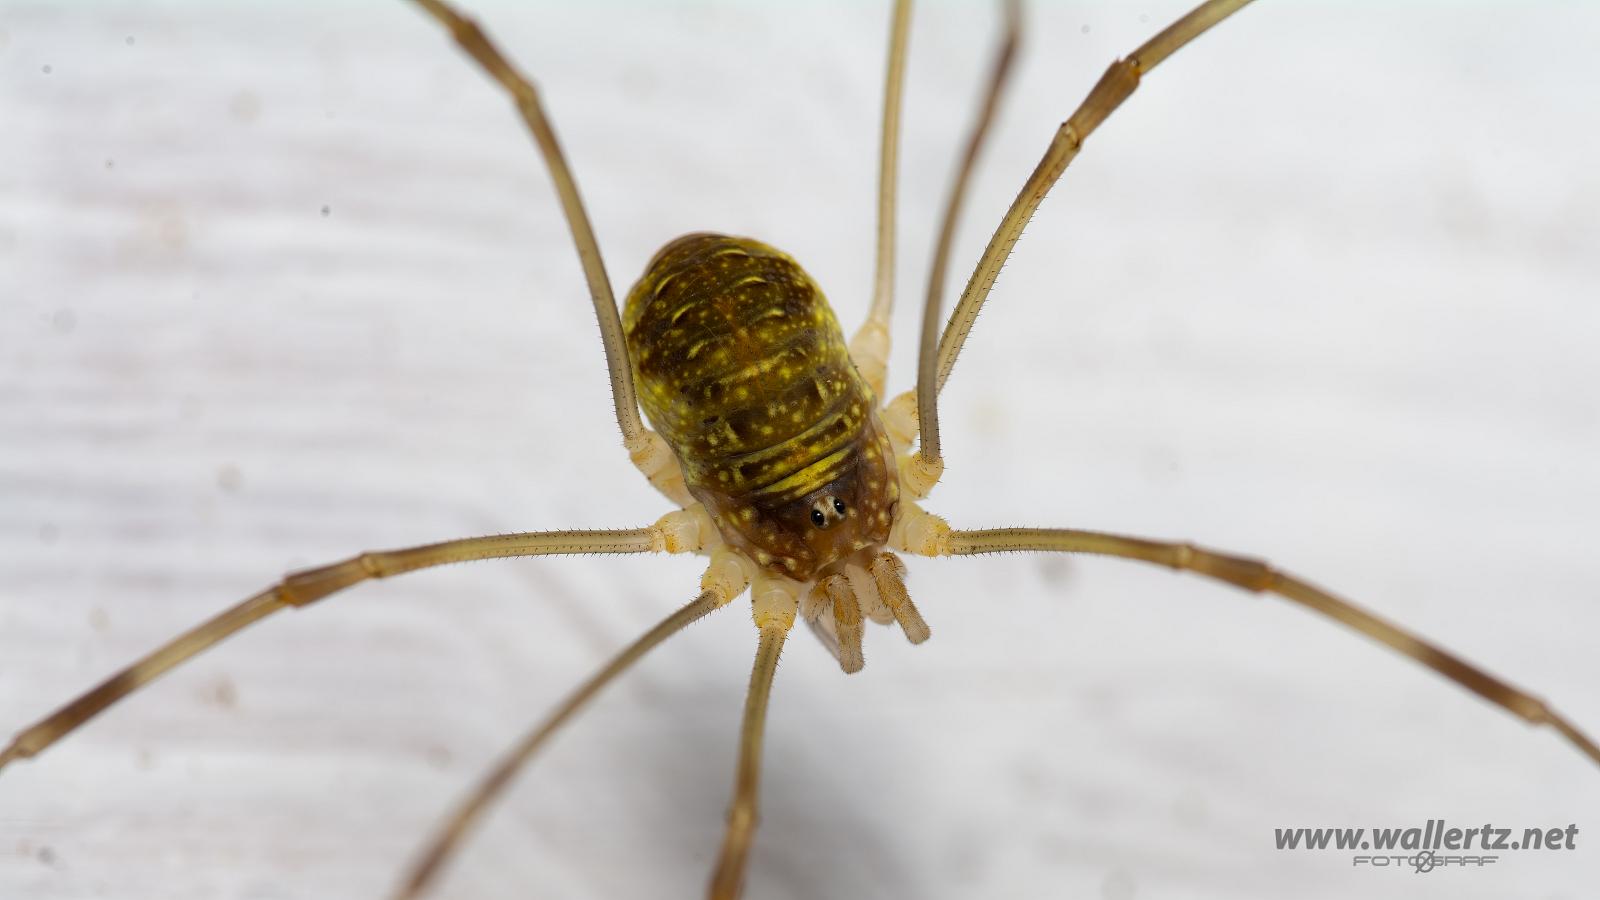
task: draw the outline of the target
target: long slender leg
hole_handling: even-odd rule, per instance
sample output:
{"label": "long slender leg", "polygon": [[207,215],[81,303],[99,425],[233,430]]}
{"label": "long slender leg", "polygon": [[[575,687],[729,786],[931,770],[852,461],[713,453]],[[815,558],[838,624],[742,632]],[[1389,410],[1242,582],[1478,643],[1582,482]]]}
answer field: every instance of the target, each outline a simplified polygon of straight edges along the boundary
{"label": "long slender leg", "polygon": [[1084,140],[1137,88],[1140,78],[1177,50],[1247,4],[1251,0],[1208,0],[1124,58],[1113,63],[1071,116],[1059,128],[1039,164],[1024,185],[986,247],[944,331],[939,348],[935,393],[943,388],[965,340],[1001,268],[1031,217],[1049,190],[1078,153]]}
{"label": "long slender leg", "polygon": [[617,307],[595,235],[553,129],[545,115],[536,88],[496,48],[474,21],[456,11],[442,0],[414,0],[449,30],[456,43],[508,92],[543,155],[573,237],[599,323],[618,425],[631,456],[651,451],[648,435],[639,415],[636,394]]}
{"label": "long slender leg", "polygon": [[737,900],[741,893],[750,849],[757,824],[759,782],[766,713],[777,662],[793,617],[787,622],[770,622],[763,624],[745,707],[741,731],[739,760],[734,795],[729,811],[724,841],[710,885],[709,897],[713,900]]}
{"label": "long slender leg", "polygon": [[961,531],[943,530],[928,555],[970,555],[1017,551],[1076,552],[1126,558],[1193,572],[1254,592],[1273,593],[1325,615],[1430,668],[1533,725],[1550,725],[1599,765],[1600,746],[1541,700],[1406,630],[1302,580],[1279,571],[1261,561],[1224,554],[1185,543],[1157,541],[1079,530],[1014,528],[1008,529]]}
{"label": "long slender leg", "polygon": [[890,339],[889,326],[893,306],[895,253],[898,158],[906,49],[911,13],[911,0],[896,0],[893,8],[881,130],[874,287],[868,318],[851,340],[850,349],[853,360],[876,395],[881,397],[884,391]]}
{"label": "long slender leg", "polygon": [[920,336],[917,377],[917,402],[920,448],[912,463],[923,471],[917,474],[927,487],[918,486],[924,495],[943,469],[937,410],[937,387],[936,364],[943,291],[953,239],[968,185],[1008,81],[1021,40],[1021,0],[1004,0],[1003,31],[992,62],[983,101],[966,143],[946,204],[930,268]]}
{"label": "long slender leg", "polygon": [[680,511],[670,514],[651,527],[625,530],[536,532],[463,539],[397,550],[364,553],[341,562],[290,574],[277,583],[176,638],[22,732],[0,754],[0,769],[11,761],[33,757],[116,702],[176,666],[252,624],[283,608],[304,606],[362,582],[449,563],[483,559],[585,553],[612,553],[681,552],[698,548],[699,521],[694,513]]}
{"label": "long slender leg", "polygon": [[403,886],[395,895],[398,900],[412,900],[422,894],[455,852],[468,831],[482,816],[490,804],[504,792],[518,773],[554,733],[610,683],[656,646],[714,610],[728,603],[746,588],[745,580],[715,579],[716,563],[705,579],[706,587],[699,596],[666,618],[622,651],[571,694],[554,712],[510,750],[459,806],[429,842]]}

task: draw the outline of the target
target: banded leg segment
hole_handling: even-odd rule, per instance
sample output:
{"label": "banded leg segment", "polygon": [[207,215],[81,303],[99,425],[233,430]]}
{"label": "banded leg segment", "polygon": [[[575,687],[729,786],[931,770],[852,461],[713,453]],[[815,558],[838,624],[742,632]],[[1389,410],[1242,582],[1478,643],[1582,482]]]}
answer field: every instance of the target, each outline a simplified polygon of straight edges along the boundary
{"label": "banded leg segment", "polygon": [[689,511],[670,514],[648,528],[619,530],[536,532],[463,539],[398,550],[363,553],[342,562],[290,574],[279,582],[176,638],[17,735],[0,753],[0,768],[11,761],[33,757],[122,698],[139,689],[172,668],[282,608],[304,606],[362,582],[453,562],[483,559],[585,553],[639,553],[698,549],[699,520]]}
{"label": "banded leg segment", "polygon": [[520,741],[463,801],[432,839],[395,898],[409,900],[421,896],[455,852],[470,829],[556,731],[584,708],[598,693],[652,649],[696,621],[729,602],[745,590],[748,580],[736,564],[733,571],[741,573],[731,577],[725,561],[714,560],[703,581],[703,592],[628,646],[571,694],[550,716]]}
{"label": "banded leg segment", "polygon": [[1430,668],[1533,725],[1549,725],[1595,762],[1600,765],[1600,745],[1539,699],[1387,620],[1261,561],[1225,554],[1184,543],[1156,541],[1079,530],[1017,528],[973,531],[945,530],[930,555],[970,555],[1017,551],[1074,552],[1126,558],[1193,572],[1254,592],[1273,593],[1329,617]]}
{"label": "banded leg segment", "polygon": [[1141,77],[1180,48],[1247,4],[1251,0],[1208,0],[1124,58],[1113,63],[1070,117],[1061,125],[1042,158],[1008,210],[985,249],[958,302],[939,342],[936,379],[930,392],[922,382],[927,376],[919,373],[919,389],[926,398],[920,416],[926,443],[930,412],[999,273],[1024,228],[1052,186],[1078,154],[1083,142],[1137,88]]}
{"label": "banded leg segment", "polygon": [[640,415],[617,305],[593,230],[553,129],[544,113],[536,88],[498,50],[475,22],[441,0],[414,0],[449,31],[456,43],[480,65],[511,97],[546,162],[576,246],[600,328],[618,424],[630,455],[644,451],[647,437]]}

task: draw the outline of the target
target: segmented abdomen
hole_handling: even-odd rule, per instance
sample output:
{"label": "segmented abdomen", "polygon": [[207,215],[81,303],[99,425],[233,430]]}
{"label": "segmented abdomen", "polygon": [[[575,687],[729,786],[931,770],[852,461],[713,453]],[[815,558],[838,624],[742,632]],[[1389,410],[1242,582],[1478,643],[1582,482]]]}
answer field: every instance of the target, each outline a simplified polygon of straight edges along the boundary
{"label": "segmented abdomen", "polygon": [[627,299],[623,325],[642,405],[650,422],[676,452],[691,490],[704,488],[753,506],[768,507],[800,497],[830,482],[854,461],[864,422],[875,402],[853,365],[841,329],[820,289],[792,258],[758,241],[713,234],[691,234],[671,242],[658,253]]}

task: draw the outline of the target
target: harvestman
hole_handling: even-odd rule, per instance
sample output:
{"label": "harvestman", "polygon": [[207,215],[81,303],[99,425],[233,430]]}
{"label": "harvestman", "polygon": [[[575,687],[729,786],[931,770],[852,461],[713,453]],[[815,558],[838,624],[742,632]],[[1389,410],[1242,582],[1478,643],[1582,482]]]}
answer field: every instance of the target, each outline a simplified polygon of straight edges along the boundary
{"label": "harvestman", "polygon": [[[414,868],[398,895],[416,897],[433,878],[474,821],[542,744],[604,686],[657,644],[750,589],[759,641],[740,734],[740,756],[725,837],[710,887],[711,898],[729,900],[740,894],[755,828],[764,721],[777,658],[797,615],[804,617],[847,672],[861,669],[863,617],[885,624],[896,621],[914,644],[930,633],[903,586],[904,566],[891,550],[922,556],[970,555],[1011,551],[1076,552],[1127,558],[1198,573],[1254,592],[1272,593],[1328,616],[1440,673],[1532,724],[1552,726],[1598,764],[1600,747],[1542,701],[1388,622],[1262,562],[1183,544],[1064,529],[958,530],[919,506],[943,473],[936,399],[997,276],[1027,221],[1090,135],[1136,88],[1142,75],[1250,0],[1209,0],[1110,67],[1057,133],[987,245],[941,336],[937,327],[950,248],[963,196],[1016,53],[1021,26],[1018,1],[1005,3],[1005,29],[945,209],[932,265],[920,336],[916,389],[882,406],[893,292],[893,243],[899,120],[911,0],[897,0],[893,12],[882,129],[875,282],[868,319],[851,340],[846,358],[871,405],[860,423],[893,451],[882,535],[804,568],[739,539],[739,530],[687,474],[699,471],[681,449],[641,421],[635,377],[653,387],[625,342],[624,327],[581,199],[534,87],[495,48],[477,26],[440,0],[416,0],[512,98],[547,163],[578,251],[601,330],[617,419],[629,457],[654,486],[681,507],[648,527],[622,530],[536,532],[465,539],[399,550],[365,553],[332,565],[299,571],[167,644],[23,732],[0,753],[0,765],[34,756],[115,702],[215,643],[282,608],[304,606],[361,582],[456,561],[574,553],[697,553],[710,558],[698,595],[620,653],[516,746],[460,806]],[[850,535],[855,512],[831,494],[809,510],[816,529],[797,538],[810,541],[831,525]],[[662,399],[646,396],[646,410],[659,409]]]}

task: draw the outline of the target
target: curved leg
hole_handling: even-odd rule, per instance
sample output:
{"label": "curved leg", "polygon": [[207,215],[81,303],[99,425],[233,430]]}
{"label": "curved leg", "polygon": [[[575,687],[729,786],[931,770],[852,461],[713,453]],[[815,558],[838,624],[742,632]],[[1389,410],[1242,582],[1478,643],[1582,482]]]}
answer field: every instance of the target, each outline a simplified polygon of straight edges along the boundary
{"label": "curved leg", "polygon": [[917,405],[921,444],[913,464],[924,471],[918,474],[930,490],[943,468],[937,412],[937,351],[943,291],[950,253],[966,191],[1008,80],[1020,44],[1022,25],[1020,0],[1004,0],[1004,24],[1001,38],[996,49],[978,118],[974,122],[947,199],[930,267],[920,335],[917,375]]}
{"label": "curved leg", "polygon": [[[1251,0],[1208,0],[1124,58],[1113,63],[1070,117],[1061,125],[1042,158],[1008,210],[985,249],[958,302],[939,343],[936,376],[930,388],[928,375],[919,372],[919,403],[923,420],[933,421],[937,393],[942,390],[966,338],[1003,265],[1031,217],[1048,192],[1080,150],[1083,141],[1136,89],[1142,76],[1180,48],[1247,4]],[[932,452],[920,467],[930,467],[937,457]]]}
{"label": "curved leg", "polygon": [[1193,572],[1251,591],[1276,594],[1333,619],[1430,668],[1533,725],[1550,725],[1592,760],[1600,765],[1600,746],[1543,701],[1410,632],[1298,578],[1279,571],[1261,561],[1224,554],[1185,543],[1165,542],[1079,530],[1022,528],[964,531],[943,527],[931,543],[929,555],[969,555],[1018,551],[1077,552],[1131,559]]}
{"label": "curved leg", "polygon": [[733,800],[730,806],[724,840],[709,888],[709,900],[736,900],[741,895],[748,858],[758,820],[758,801],[761,760],[766,713],[777,662],[793,619],[792,610],[786,621],[765,621],[760,628],[760,638],[745,706],[740,743],[740,753]]}
{"label": "curved leg", "polygon": [[457,44],[508,92],[547,163],[577,249],[599,323],[617,420],[630,456],[648,450],[647,432],[639,415],[636,394],[617,307],[595,235],[553,129],[543,111],[536,88],[495,47],[475,22],[459,13],[442,0],[414,0],[449,31]]}
{"label": "curved leg", "polygon": [[484,559],[582,553],[610,553],[683,552],[699,548],[699,514],[697,510],[672,513],[648,528],[622,530],[538,532],[463,539],[398,550],[363,553],[342,562],[290,574],[277,583],[176,638],[22,732],[0,752],[0,769],[11,761],[33,757],[122,698],[173,668],[248,626],[283,608],[304,606],[362,582],[453,562]]}
{"label": "curved leg", "polygon": [[632,643],[575,690],[551,715],[510,750],[459,806],[429,842],[396,896],[397,900],[412,900],[421,896],[459,846],[469,830],[551,736],[613,680],[653,648],[701,618],[724,605],[743,592],[749,580],[737,563],[731,571],[723,560],[714,560],[702,581],[703,592]]}

